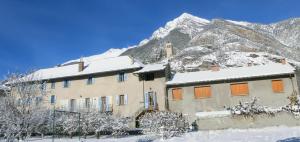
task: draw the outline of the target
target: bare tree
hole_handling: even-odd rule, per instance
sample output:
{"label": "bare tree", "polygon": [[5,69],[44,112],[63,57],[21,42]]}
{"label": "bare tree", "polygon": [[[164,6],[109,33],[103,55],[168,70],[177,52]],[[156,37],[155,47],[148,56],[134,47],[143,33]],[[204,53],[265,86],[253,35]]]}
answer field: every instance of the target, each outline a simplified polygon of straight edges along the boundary
{"label": "bare tree", "polygon": [[12,74],[7,77],[7,81],[6,85],[10,86],[10,91],[5,91],[5,96],[0,103],[1,107],[0,109],[1,115],[0,119],[1,125],[1,132],[5,137],[7,141],[13,141],[16,139],[21,139],[23,140],[31,136],[31,134],[37,130],[44,125],[47,117],[48,112],[44,103],[42,103],[44,99],[47,94],[45,83],[39,80],[37,76],[33,73],[29,74]]}

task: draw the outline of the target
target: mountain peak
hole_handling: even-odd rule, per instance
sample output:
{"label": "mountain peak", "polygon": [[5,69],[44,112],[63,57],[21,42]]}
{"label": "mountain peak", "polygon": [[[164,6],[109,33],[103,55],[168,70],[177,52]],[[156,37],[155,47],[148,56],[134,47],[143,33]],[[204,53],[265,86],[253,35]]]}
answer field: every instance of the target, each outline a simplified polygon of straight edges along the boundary
{"label": "mountain peak", "polygon": [[200,22],[205,23],[209,23],[210,21],[206,19],[201,18],[188,13],[183,13],[178,17],[173,20],[178,19],[189,19]]}
{"label": "mountain peak", "polygon": [[163,27],[160,27],[159,29],[155,31],[151,37],[151,39],[155,39],[153,38],[159,39],[165,37],[171,31],[177,28],[182,29],[183,29],[183,33],[185,30],[189,30],[189,28],[194,28],[192,27],[198,28],[202,26],[206,25],[210,23],[210,21],[205,19],[200,18],[187,13],[183,13],[178,17],[166,23],[167,24]]}

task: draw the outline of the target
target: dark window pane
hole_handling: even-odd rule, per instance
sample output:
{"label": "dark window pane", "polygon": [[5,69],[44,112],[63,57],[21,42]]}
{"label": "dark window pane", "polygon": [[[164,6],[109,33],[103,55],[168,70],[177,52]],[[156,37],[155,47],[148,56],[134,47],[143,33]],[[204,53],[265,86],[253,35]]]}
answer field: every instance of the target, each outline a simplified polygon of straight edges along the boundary
{"label": "dark window pane", "polygon": [[51,104],[54,104],[55,102],[55,96],[53,94],[51,97]]}
{"label": "dark window pane", "polygon": [[145,80],[148,81],[154,80],[154,73],[149,73],[145,74]]}

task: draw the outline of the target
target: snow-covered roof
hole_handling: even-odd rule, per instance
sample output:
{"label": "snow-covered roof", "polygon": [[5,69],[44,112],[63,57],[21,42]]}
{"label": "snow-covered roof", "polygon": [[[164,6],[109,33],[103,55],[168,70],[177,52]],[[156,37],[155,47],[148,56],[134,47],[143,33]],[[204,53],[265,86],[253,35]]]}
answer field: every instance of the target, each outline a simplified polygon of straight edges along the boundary
{"label": "snow-covered roof", "polygon": [[119,56],[124,52],[130,48],[130,47],[126,48],[118,49],[112,48],[101,54],[85,57],[81,57],[83,58],[68,61],[62,64],[63,65],[72,64],[70,63],[79,62],[81,60],[82,60],[86,63],[88,63],[99,60],[108,58],[117,57]]}
{"label": "snow-covered roof", "polygon": [[32,74],[37,80],[43,80],[59,78],[69,77],[85,75],[92,74],[108,72],[119,71],[124,70],[141,68],[142,66],[141,64],[135,61],[129,57],[127,56],[121,56],[117,57],[103,59],[95,60],[84,64],[84,70],[80,72],[79,69],[79,65],[77,64],[68,65],[64,66],[49,68],[45,69],[41,69],[37,71]]}
{"label": "snow-covered roof", "polygon": [[237,79],[246,78],[262,77],[267,76],[281,75],[286,74],[290,74],[294,73],[295,69],[291,65],[287,64],[275,63],[268,63],[270,64],[256,66],[244,67],[231,68],[225,69],[221,69],[218,71],[201,71],[197,72],[177,73],[175,74],[172,80],[167,82],[167,85],[176,85],[192,83],[197,83],[214,81],[225,80]]}
{"label": "snow-covered roof", "polygon": [[149,65],[145,65],[141,70],[134,72],[138,74],[140,73],[143,73],[152,72],[164,70],[166,67],[166,65],[164,64],[147,64]]}

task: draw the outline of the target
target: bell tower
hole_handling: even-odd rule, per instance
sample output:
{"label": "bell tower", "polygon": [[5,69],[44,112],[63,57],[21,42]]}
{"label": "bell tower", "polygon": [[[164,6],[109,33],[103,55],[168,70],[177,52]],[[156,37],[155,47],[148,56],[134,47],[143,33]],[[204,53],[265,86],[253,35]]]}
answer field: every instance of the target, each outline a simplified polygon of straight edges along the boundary
{"label": "bell tower", "polygon": [[166,57],[169,58],[173,55],[173,47],[172,43],[168,42],[167,42],[165,46]]}

